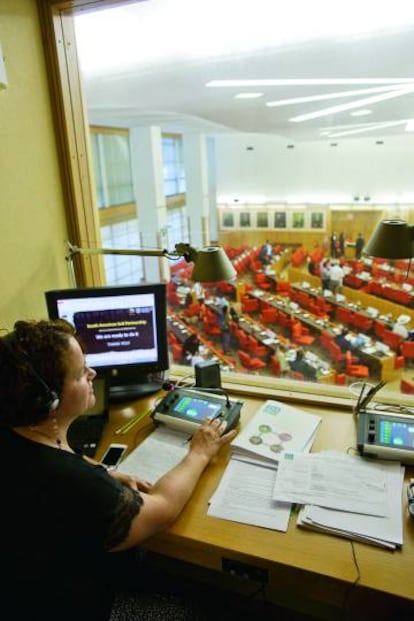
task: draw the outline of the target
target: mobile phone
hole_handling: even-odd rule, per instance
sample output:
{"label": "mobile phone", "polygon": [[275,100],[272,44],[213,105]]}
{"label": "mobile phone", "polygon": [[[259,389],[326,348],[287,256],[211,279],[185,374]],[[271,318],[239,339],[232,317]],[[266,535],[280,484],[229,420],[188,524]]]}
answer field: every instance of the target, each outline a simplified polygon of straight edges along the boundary
{"label": "mobile phone", "polygon": [[101,463],[106,466],[114,468],[118,465],[128,448],[128,446],[124,444],[116,444],[114,443],[109,445],[104,454],[101,460]]}

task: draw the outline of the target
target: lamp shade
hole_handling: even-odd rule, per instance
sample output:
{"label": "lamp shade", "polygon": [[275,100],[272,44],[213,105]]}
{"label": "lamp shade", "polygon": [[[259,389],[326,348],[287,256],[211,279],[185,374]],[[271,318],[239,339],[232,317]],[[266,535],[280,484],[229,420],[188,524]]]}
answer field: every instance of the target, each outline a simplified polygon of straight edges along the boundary
{"label": "lamp shade", "polygon": [[210,246],[197,251],[197,255],[194,261],[194,266],[191,277],[192,280],[198,282],[213,282],[228,281],[236,277],[236,271],[222,247]]}
{"label": "lamp shade", "polygon": [[405,221],[399,220],[384,220],[379,223],[363,250],[364,254],[375,257],[387,259],[411,259],[413,256],[413,231],[414,227],[409,226]]}

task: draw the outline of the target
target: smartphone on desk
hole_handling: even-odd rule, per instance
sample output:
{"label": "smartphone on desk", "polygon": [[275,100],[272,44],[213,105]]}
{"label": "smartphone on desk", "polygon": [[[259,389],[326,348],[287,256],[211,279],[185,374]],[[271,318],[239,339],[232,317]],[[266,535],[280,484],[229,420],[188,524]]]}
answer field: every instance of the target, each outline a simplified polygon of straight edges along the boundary
{"label": "smartphone on desk", "polygon": [[101,460],[101,463],[109,468],[115,468],[119,464],[128,448],[128,446],[124,444],[120,444],[112,443],[106,450]]}

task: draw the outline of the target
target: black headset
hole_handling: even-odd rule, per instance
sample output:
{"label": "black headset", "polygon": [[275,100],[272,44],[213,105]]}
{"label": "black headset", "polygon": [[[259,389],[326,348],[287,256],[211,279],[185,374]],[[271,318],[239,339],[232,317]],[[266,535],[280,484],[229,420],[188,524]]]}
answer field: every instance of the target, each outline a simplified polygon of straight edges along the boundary
{"label": "black headset", "polygon": [[35,405],[36,410],[41,414],[48,414],[54,411],[58,408],[60,401],[57,392],[51,389],[41,376],[34,369],[27,356],[18,353],[16,348],[17,342],[16,334],[14,332],[3,337],[2,342],[14,359],[19,363],[24,363],[29,372],[36,381],[39,386],[39,393],[36,398]]}

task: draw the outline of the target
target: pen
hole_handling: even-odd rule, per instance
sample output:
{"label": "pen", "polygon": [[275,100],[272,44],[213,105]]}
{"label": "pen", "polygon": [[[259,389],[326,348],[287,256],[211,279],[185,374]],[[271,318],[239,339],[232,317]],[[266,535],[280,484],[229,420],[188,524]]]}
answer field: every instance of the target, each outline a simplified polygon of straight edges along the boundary
{"label": "pen", "polygon": [[136,415],[115,431],[115,435],[122,435],[126,433],[131,429],[141,420],[151,412],[151,410],[149,410],[142,413]]}

